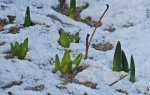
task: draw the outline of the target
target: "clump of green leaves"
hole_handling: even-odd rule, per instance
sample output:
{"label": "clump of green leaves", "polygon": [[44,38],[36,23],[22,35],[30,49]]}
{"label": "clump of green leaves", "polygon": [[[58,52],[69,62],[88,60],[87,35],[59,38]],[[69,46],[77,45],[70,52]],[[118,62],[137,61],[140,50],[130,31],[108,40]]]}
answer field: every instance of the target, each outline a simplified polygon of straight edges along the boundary
{"label": "clump of green leaves", "polygon": [[131,72],[130,70],[130,80],[131,82],[135,82],[136,81],[135,78],[135,66],[133,56],[131,55],[130,68]]}
{"label": "clump of green leaves", "polygon": [[13,56],[18,56],[18,59],[24,59],[26,55],[28,48],[28,38],[26,38],[23,43],[19,44],[16,40],[15,44],[10,43],[12,44],[10,44],[11,48],[11,52]]}
{"label": "clump of green leaves", "polygon": [[60,36],[58,41],[59,45],[60,45],[65,48],[67,48],[71,45],[69,44],[73,42],[78,43],[80,39],[79,34],[79,32],[74,33],[76,34],[69,35],[69,34],[64,32],[60,32]]}
{"label": "clump of green leaves", "polygon": [[[125,54],[123,50],[121,50],[121,44],[118,40],[116,47],[114,55],[113,64],[113,71],[122,71],[129,72],[129,68],[127,59]],[[130,68],[130,80],[131,82],[135,82],[135,66],[133,57],[131,54]]]}
{"label": "clump of green leaves", "polygon": [[76,10],[76,0],[70,0],[70,4],[69,17],[73,19],[75,18]]}
{"label": "clump of green leaves", "polygon": [[124,52],[121,48],[121,44],[120,41],[118,41],[116,47],[114,55],[113,64],[113,71],[122,71],[129,72],[128,62],[126,56]]}
{"label": "clump of green leaves", "polygon": [[26,10],[25,18],[23,26],[26,27],[28,27],[32,25],[30,14],[30,10],[29,5]]}
{"label": "clump of green leaves", "polygon": [[59,71],[63,74],[69,73],[73,73],[78,67],[80,63],[82,58],[82,54],[81,53],[72,61],[70,57],[70,53],[67,49],[64,54],[61,62],[60,62],[58,54],[56,54],[55,59],[55,69],[54,70],[55,72]]}

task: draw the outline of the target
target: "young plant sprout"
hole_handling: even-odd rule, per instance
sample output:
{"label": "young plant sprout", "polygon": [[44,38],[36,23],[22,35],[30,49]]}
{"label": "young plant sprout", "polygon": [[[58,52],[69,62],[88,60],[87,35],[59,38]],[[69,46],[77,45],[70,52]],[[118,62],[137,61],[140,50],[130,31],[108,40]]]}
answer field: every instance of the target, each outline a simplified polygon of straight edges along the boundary
{"label": "young plant sprout", "polygon": [[128,72],[129,72],[128,62],[125,54],[123,50],[122,51],[122,67],[123,71]]}
{"label": "young plant sprout", "polygon": [[69,17],[73,19],[75,19],[76,13],[76,0],[70,0],[70,4]]}
{"label": "young plant sprout", "polygon": [[65,48],[69,48],[70,44],[74,42],[77,43],[78,43],[80,39],[79,35],[79,31],[77,32],[76,33],[71,35],[67,33],[63,32],[60,33],[60,36],[58,41],[59,45],[60,45]]}
{"label": "young plant sprout", "polygon": [[30,10],[29,5],[26,10],[25,18],[23,26],[26,27],[28,27],[32,25],[30,14]]}
{"label": "young plant sprout", "polygon": [[61,62],[60,63],[59,57],[56,53],[55,60],[55,65],[54,72],[60,71],[62,74],[73,73],[78,67],[80,63],[82,58],[82,54],[81,53],[73,60],[72,61],[70,57],[70,53],[67,49],[64,54]]}
{"label": "young plant sprout", "polygon": [[19,44],[18,42],[15,42],[14,46],[11,42],[10,46],[11,44],[11,52],[13,56],[18,56],[18,59],[24,59],[26,55],[28,48],[28,38],[26,38],[23,43]]}
{"label": "young plant sprout", "polygon": [[121,71],[122,69],[122,54],[121,45],[120,41],[118,41],[116,47],[113,60],[113,71]]}
{"label": "young plant sprout", "polygon": [[136,81],[135,78],[135,66],[133,56],[131,55],[130,70],[131,70],[130,73],[130,80],[131,82],[135,82]]}

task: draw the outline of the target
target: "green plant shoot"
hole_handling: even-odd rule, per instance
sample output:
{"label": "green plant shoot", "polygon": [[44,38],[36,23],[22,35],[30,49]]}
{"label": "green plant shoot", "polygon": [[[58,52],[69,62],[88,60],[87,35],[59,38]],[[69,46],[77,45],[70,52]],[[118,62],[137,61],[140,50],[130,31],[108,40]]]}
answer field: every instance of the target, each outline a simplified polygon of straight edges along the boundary
{"label": "green plant shoot", "polygon": [[65,48],[68,48],[70,45],[70,43],[68,39],[69,39],[67,33],[63,32],[60,34],[60,36],[58,41],[59,45],[60,45]]}
{"label": "green plant shoot", "polygon": [[79,32],[76,32],[73,36],[74,41],[75,43],[79,43],[80,37],[79,36]]}
{"label": "green plant shoot", "polygon": [[119,41],[118,40],[116,47],[114,55],[113,64],[113,71],[117,71],[117,72],[122,70],[122,65],[121,67],[122,63],[122,56],[121,45]]}
{"label": "green plant shoot", "polygon": [[129,72],[128,62],[125,54],[123,50],[122,51],[122,67],[123,71],[128,72]]}
{"label": "green plant shoot", "polygon": [[30,10],[29,5],[26,10],[25,18],[23,26],[26,27],[27,27],[31,26],[32,22],[31,23]]}
{"label": "green plant shoot", "polygon": [[70,4],[69,17],[73,19],[75,18],[76,8],[76,0],[70,0]]}
{"label": "green plant shoot", "polygon": [[24,59],[26,55],[28,48],[28,38],[26,38],[23,43],[19,44],[18,42],[15,42],[14,46],[11,42],[10,46],[11,44],[11,52],[13,56],[18,56],[18,59]]}
{"label": "green plant shoot", "polygon": [[80,63],[82,58],[82,54],[80,54],[72,61],[70,57],[70,53],[67,49],[64,54],[61,63],[58,56],[56,53],[55,60],[55,66],[54,70],[55,72],[59,71],[63,74],[69,73],[73,73],[78,67]]}
{"label": "green plant shoot", "polygon": [[130,70],[131,70],[130,73],[130,80],[131,82],[135,82],[136,81],[135,78],[135,66],[133,56],[131,55]]}
{"label": "green plant shoot", "polygon": [[80,39],[79,34],[79,32],[74,33],[76,34],[69,35],[68,33],[62,32],[61,31],[60,36],[58,41],[59,45],[60,45],[65,48],[69,48],[70,44],[73,42],[78,43]]}

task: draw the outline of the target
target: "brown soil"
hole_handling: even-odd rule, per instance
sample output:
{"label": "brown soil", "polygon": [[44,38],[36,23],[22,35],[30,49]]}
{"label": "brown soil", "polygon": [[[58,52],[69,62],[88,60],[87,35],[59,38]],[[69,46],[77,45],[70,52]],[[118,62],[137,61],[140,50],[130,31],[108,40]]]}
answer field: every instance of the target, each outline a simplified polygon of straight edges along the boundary
{"label": "brown soil", "polygon": [[4,56],[5,59],[11,59],[15,57],[11,54],[11,51],[6,51],[2,53],[7,55]]}
{"label": "brown soil", "polygon": [[112,26],[110,26],[106,28],[105,27],[104,31],[113,32],[117,29],[116,28]]}
{"label": "brown soil", "polygon": [[11,82],[6,85],[7,86],[2,87],[3,89],[10,88],[14,86],[23,84],[23,82],[21,81],[11,81]]}
{"label": "brown soil", "polygon": [[0,42],[0,46],[2,46],[7,42]]}
{"label": "brown soil", "polygon": [[0,26],[2,27],[8,24],[9,22],[5,19],[1,19],[0,17]]}
{"label": "brown soil", "polygon": [[19,33],[19,30],[23,27],[19,27],[15,26],[17,27],[12,27],[10,28],[8,33],[10,33],[14,34]]}
{"label": "brown soil", "polygon": [[125,28],[132,27],[134,26],[134,23],[130,22],[127,22],[129,23],[123,25],[121,26]]}
{"label": "brown soil", "polygon": [[102,43],[94,44],[91,46],[97,50],[102,51],[107,51],[113,49],[113,45],[111,43],[107,42],[106,43]]}
{"label": "brown soil", "polygon": [[41,91],[46,87],[42,84],[40,85],[39,85],[32,87],[26,87],[25,90],[30,90],[37,91]]}
{"label": "brown soil", "polygon": [[10,59],[14,58],[12,54],[8,54],[3,57],[6,59]]}
{"label": "brown soil", "polygon": [[0,26],[0,31],[3,31],[4,30],[2,26]]}
{"label": "brown soil", "polygon": [[87,68],[89,66],[79,66],[76,72],[69,74],[64,74],[61,76],[63,79],[63,85],[66,85],[68,83],[76,82],[75,77],[77,74],[77,73],[81,72]]}
{"label": "brown soil", "polygon": [[[89,16],[84,19],[81,18],[80,13],[90,5],[88,4],[84,5],[86,6],[77,7],[76,9],[76,13],[75,20],[81,22],[85,23],[90,26],[93,27],[97,26],[96,25],[96,22],[98,21],[93,21],[91,17]],[[62,5],[56,8],[53,8],[54,10],[63,14],[67,16],[69,16],[69,7],[65,4],[63,5]],[[100,25],[99,24],[99,26],[100,26]]]}
{"label": "brown soil", "polygon": [[8,15],[7,18],[9,19],[9,23],[12,24],[13,24],[14,20],[15,20],[16,16]]}
{"label": "brown soil", "polygon": [[0,5],[0,9],[3,10],[4,10],[9,7],[2,5]]}
{"label": "brown soil", "polygon": [[67,89],[63,87],[65,86],[62,85],[65,85],[69,83],[72,83],[84,85],[84,86],[92,88],[92,89],[96,89],[97,83],[89,82],[90,81],[82,82],[81,82],[75,79],[75,77],[77,74],[77,73],[81,72],[89,66],[80,66],[77,70],[77,71],[71,74],[63,74],[61,77],[63,82],[61,86],[56,86],[61,89]]}

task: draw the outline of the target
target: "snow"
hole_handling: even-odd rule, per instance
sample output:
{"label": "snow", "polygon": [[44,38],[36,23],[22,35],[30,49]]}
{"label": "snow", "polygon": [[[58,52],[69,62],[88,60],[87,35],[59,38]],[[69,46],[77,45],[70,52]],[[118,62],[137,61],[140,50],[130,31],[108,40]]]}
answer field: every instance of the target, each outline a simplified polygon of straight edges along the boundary
{"label": "snow", "polygon": [[[59,3],[58,0],[0,0],[0,5],[7,6],[4,10],[0,6],[0,19],[8,19],[6,15],[15,15],[16,17],[14,24],[9,24],[4,27],[5,30],[0,32],[0,42],[7,42],[2,46],[0,46],[0,95],[7,95],[8,92],[11,92],[15,95],[48,95],[49,92],[52,95],[82,95],[86,92],[90,95],[127,95],[121,92],[115,91],[120,89],[128,93],[128,95],[150,95],[150,56],[150,41],[149,43],[150,37],[150,19],[148,18],[146,13],[147,9],[150,9],[150,0],[77,0],[77,6],[82,6],[89,2],[89,7],[85,9],[81,12],[81,18],[86,18],[87,16],[91,16],[93,20],[97,21],[105,9],[108,3],[110,7],[102,21],[103,25],[97,29],[97,30],[91,43],[104,42],[110,42],[115,46],[118,40],[122,43],[122,48],[125,52],[128,60],[130,63],[130,56],[133,55],[135,61],[136,77],[136,82],[132,84],[129,80],[129,75],[110,87],[109,85],[117,80],[122,76],[128,74],[124,72],[116,72],[112,71],[112,65],[114,52],[115,48],[111,50],[105,52],[96,50],[90,46],[89,51],[89,56],[94,58],[85,60],[83,58],[80,64],[88,66],[86,69],[76,75],[75,79],[81,82],[85,82],[88,81],[97,84],[96,89],[92,89],[81,84],[73,83],[69,83],[63,86],[63,81],[61,80],[60,73],[53,73],[54,65],[49,62],[52,58],[54,61],[55,54],[58,54],[61,60],[65,49],[57,43],[59,36],[58,30],[62,28],[67,32],[72,34],[81,29],[80,34],[81,38],[79,43],[71,43],[69,50],[72,50],[71,57],[73,59],[80,53],[85,54],[85,39],[88,32],[90,35],[94,28],[87,25],[87,24],[75,21],[64,15],[55,11],[50,7],[57,7]],[[4,52],[10,51],[10,43],[14,43],[16,41],[21,42],[28,37],[29,39],[29,50],[26,55],[25,60],[20,60],[16,58],[9,59],[5,59],[6,54]],[[20,26],[22,23],[23,25],[25,12],[27,6],[30,6],[31,13],[31,17],[32,21],[39,24],[26,28],[20,29],[20,33],[15,34],[7,33],[9,28],[13,26]],[[12,81],[22,81],[23,84],[4,89],[2,87],[10,83]],[[25,88],[29,87],[33,87],[42,84],[46,87],[41,91],[26,90]],[[54,15],[58,18],[63,22],[72,25],[66,25],[47,16],[48,15]],[[105,28],[111,26],[116,27],[116,31],[112,32],[103,31]],[[128,24],[133,22],[133,26],[127,27],[122,27]],[[66,89],[61,89],[56,86],[61,85]],[[70,0],[68,0],[65,3],[69,5]],[[36,8],[41,6],[44,8],[38,9]]]}

